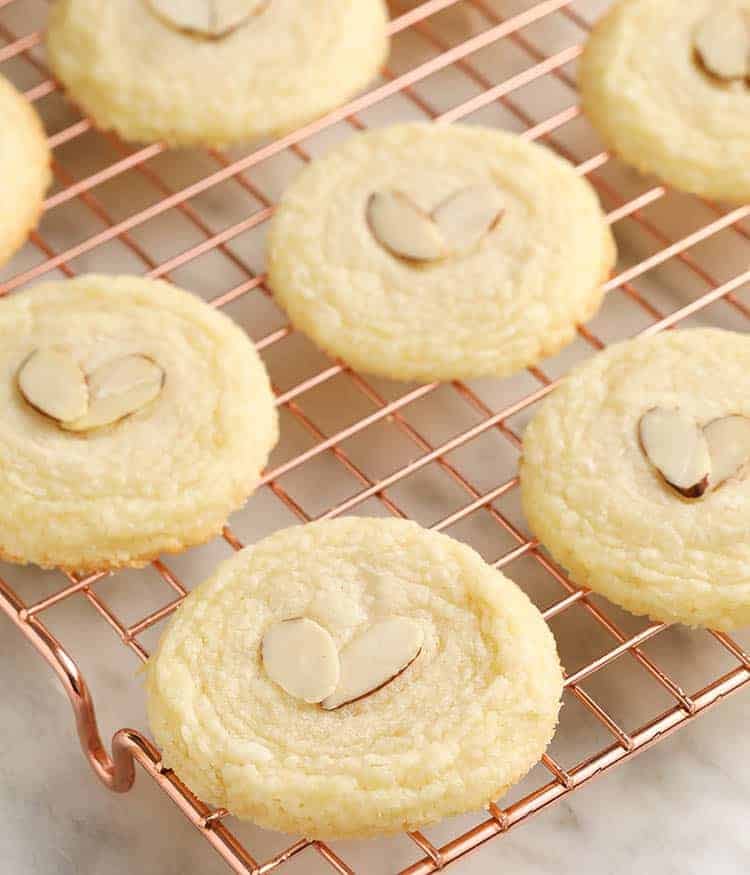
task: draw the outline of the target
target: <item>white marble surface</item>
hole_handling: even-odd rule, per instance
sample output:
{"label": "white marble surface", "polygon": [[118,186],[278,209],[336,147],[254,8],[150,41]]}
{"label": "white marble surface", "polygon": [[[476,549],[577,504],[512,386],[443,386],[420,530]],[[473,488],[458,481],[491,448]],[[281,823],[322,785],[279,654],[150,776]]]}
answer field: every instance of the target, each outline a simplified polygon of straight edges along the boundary
{"label": "white marble surface", "polygon": [[[480,875],[495,873],[620,875],[633,872],[732,875],[746,872],[750,840],[744,825],[749,786],[745,740],[750,700],[744,691],[655,748],[596,781],[449,870]],[[142,772],[130,794],[115,797],[98,784],[79,753],[69,706],[51,673],[9,624],[0,618],[0,871],[4,875],[186,875],[219,875],[229,870]],[[105,737],[124,725],[146,729],[137,661],[80,595],[43,615],[80,664],[92,688]],[[40,232],[56,253],[158,201],[160,194],[140,171],[134,170],[94,188],[99,216],[80,200],[65,202],[46,214]],[[627,655],[582,684],[629,731],[673,705],[671,698]],[[235,262],[213,250],[176,268],[168,277],[208,299],[227,292],[263,265],[263,227],[233,237],[226,245]],[[737,665],[708,634],[671,630],[646,644],[644,651],[691,693]],[[312,517],[363,488],[331,454],[324,454],[281,478],[280,484]],[[434,464],[390,488],[388,495],[422,524],[430,525],[468,503],[470,497]],[[300,408],[325,435],[332,434],[376,409],[344,373],[299,396]],[[343,444],[350,457],[374,482],[422,454],[393,421],[384,421]],[[474,425],[482,418],[449,386],[404,409],[408,422],[435,445]],[[518,451],[497,431],[491,429],[449,457],[482,493],[514,474]],[[97,592],[125,623],[134,623],[172,597],[152,570],[120,574],[97,585]],[[573,672],[614,645],[579,605],[551,621],[565,666]],[[637,291],[662,312],[670,313],[710,287],[675,258],[634,281]],[[178,209],[134,228],[132,238],[146,258],[161,264],[205,237]],[[575,702],[568,698],[552,753],[565,768],[603,748],[612,738]],[[283,392],[331,363],[296,333],[262,352],[274,382]],[[228,227],[258,210],[258,202],[237,182],[227,181],[190,202],[213,233]],[[406,838],[335,846],[358,872],[376,875],[409,865],[419,854]],[[672,192],[645,209],[643,215],[676,241],[716,218],[711,209]],[[55,150],[59,171],[81,180],[122,156],[118,146],[90,132]],[[691,249],[690,255],[722,281],[747,268],[750,245],[730,228]],[[246,543],[296,519],[266,487],[232,521],[234,530]],[[628,337],[650,323],[643,310],[615,289],[590,327],[606,342]],[[517,545],[483,510],[447,529],[493,561]],[[204,153],[176,152],[158,156],[147,165],[175,191],[217,169],[216,159]],[[575,93],[563,82],[548,76],[511,96],[537,122],[576,102]],[[416,86],[417,94],[441,112],[482,90],[461,71],[453,67]],[[147,264],[126,241],[115,240],[71,260],[70,269],[143,272]],[[258,291],[226,308],[255,340],[286,324],[282,313]],[[471,57],[474,67],[495,84],[528,67],[531,59],[516,45],[501,41]],[[649,189],[652,184],[613,161],[596,173],[608,209]],[[525,557],[506,569],[542,608],[565,594],[537,563]],[[300,158],[284,152],[246,175],[264,195],[274,200],[300,165]],[[581,40],[582,32],[562,15],[524,31],[533,44],[548,55]],[[659,242],[630,219],[615,225],[623,270],[660,250]],[[230,549],[221,542],[168,561],[189,588],[203,579]],[[538,386],[527,373],[509,380],[472,382],[472,390],[495,411]],[[478,10],[459,3],[433,24],[449,45],[488,27]],[[0,565],[0,574],[31,602],[62,586],[58,575]],[[0,23],[22,35],[42,23],[47,6],[42,0],[16,0],[0,8]],[[578,119],[558,131],[557,139],[579,162],[597,154],[600,146],[584,122]],[[287,412],[282,413],[283,438],[270,464],[276,467],[316,442]],[[392,68],[401,73],[433,53],[422,36],[407,32],[394,45]],[[421,116],[414,104],[399,95],[361,114],[368,125]],[[37,103],[50,133],[61,131],[78,117],[54,92]],[[261,860],[285,847],[289,839],[246,826],[238,830],[252,852]],[[496,103],[475,113],[468,121],[519,130],[526,126],[509,108]],[[748,330],[734,309],[720,301],[689,321]],[[543,367],[554,378],[592,351],[581,338]],[[27,89],[44,77],[21,56],[1,65],[0,71]],[[478,813],[425,830],[438,845],[482,818]],[[332,871],[308,850],[280,871],[310,875]],[[0,275],[1,281],[44,260],[38,248],[30,244]],[[351,133],[339,124],[305,144],[314,156]],[[524,532],[525,528],[514,490],[495,505]],[[507,15],[533,5],[532,0],[484,0],[488,8]],[[510,797],[517,800],[549,779],[540,767]],[[590,21],[608,0],[578,0],[573,7]],[[607,606],[607,612],[630,634],[645,624]],[[410,388],[371,380],[384,399],[398,398]],[[386,514],[387,509],[373,498],[355,508],[358,513]],[[138,638],[149,649],[162,628],[159,624]],[[525,411],[508,422],[520,433],[531,411]],[[746,287],[737,296],[750,305]]]}

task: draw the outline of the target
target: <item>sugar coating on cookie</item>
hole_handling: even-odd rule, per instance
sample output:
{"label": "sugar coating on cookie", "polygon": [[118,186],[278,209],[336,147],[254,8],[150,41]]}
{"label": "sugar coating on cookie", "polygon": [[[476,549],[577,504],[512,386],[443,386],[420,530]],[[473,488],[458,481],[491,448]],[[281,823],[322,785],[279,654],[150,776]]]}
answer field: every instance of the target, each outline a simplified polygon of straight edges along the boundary
{"label": "sugar coating on cookie", "polygon": [[164,282],[134,277],[90,275],[64,281],[45,283],[0,300],[0,538],[0,558],[74,570],[101,570],[127,565],[142,565],[162,552],[175,552],[212,537],[251,493],[277,436],[277,417],[267,374],[251,342],[238,325],[194,296]]}
{"label": "sugar coating on cookie", "polygon": [[673,331],[614,345],[574,370],[542,406],[524,434],[521,473],[523,507],[534,533],[580,585],[589,587],[629,610],[660,620],[728,630],[750,621],[750,542],[747,535],[750,518],[750,336],[714,329]]}
{"label": "sugar coating on cookie", "polygon": [[[173,145],[223,145],[287,132],[325,113],[367,85],[382,64],[388,51],[387,16],[383,0],[292,0],[248,0],[246,14],[238,15],[242,3],[213,0],[176,3],[165,0],[57,0],[51,10],[46,43],[50,64],[71,96],[102,129],[112,129],[128,140],[168,142]],[[212,34],[208,22],[219,22]]]}
{"label": "sugar coating on cookie", "polygon": [[[283,530],[242,551],[221,565],[214,576],[188,596],[169,626],[148,666],[148,717],[165,762],[204,799],[265,827],[320,838],[364,836],[413,828],[448,815],[480,808],[522,777],[542,755],[555,729],[563,683],[554,640],[542,617],[523,592],[466,545],[403,520],[344,518]],[[289,694],[264,669],[263,640],[284,621],[301,618],[332,635],[342,661],[341,684],[354,651],[367,650],[367,637],[386,629],[404,644],[400,657],[407,667],[375,692],[344,705],[337,701],[310,703]]]}
{"label": "sugar coating on cookie", "polygon": [[30,230],[35,227],[41,212],[44,194],[51,180],[50,154],[43,126],[36,112],[24,97],[4,77],[0,76],[0,117],[2,124],[0,135],[0,227],[0,265],[6,262],[25,240]]}
{"label": "sugar coating on cookie", "polygon": [[620,0],[594,28],[580,63],[579,79],[584,109],[608,146],[624,160],[644,172],[653,173],[680,190],[736,203],[750,202],[750,163],[747,156],[750,137],[750,0]]}
{"label": "sugar coating on cookie", "polygon": [[577,324],[591,317],[602,301],[601,285],[614,263],[615,245],[593,189],[569,164],[546,149],[510,134],[474,126],[405,124],[358,135],[306,168],[284,194],[269,233],[269,281],[293,323],[323,348],[358,369],[398,379],[444,379],[507,375],[554,353],[573,339]]}

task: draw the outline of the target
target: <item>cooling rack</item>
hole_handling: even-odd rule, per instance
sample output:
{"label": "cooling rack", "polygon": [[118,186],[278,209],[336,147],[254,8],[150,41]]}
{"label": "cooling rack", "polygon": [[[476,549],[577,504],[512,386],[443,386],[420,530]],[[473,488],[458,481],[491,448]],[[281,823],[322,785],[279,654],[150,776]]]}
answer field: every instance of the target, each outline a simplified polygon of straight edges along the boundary
{"label": "cooling rack", "polygon": [[[50,630],[48,614],[63,603],[87,605],[89,622],[106,626],[138,660],[145,662],[163,624],[189,589],[218,558],[284,524],[352,512],[410,517],[468,542],[527,590],[554,630],[567,671],[562,727],[543,761],[517,789],[482,812],[399,838],[410,851],[401,875],[436,872],[679,728],[750,681],[750,660],[740,639],[717,632],[688,632],[632,617],[574,584],[531,536],[520,512],[516,468],[522,427],[569,366],[615,340],[697,322],[747,330],[750,311],[750,206],[731,210],[679,194],[628,170],[602,150],[580,113],[573,68],[592,21],[608,4],[599,0],[440,0],[392,5],[393,54],[373,89],[304,128],[249,150],[169,152],[160,144],[136,148],[100,131],[65,100],[45,65],[40,36],[48,7],[40,0],[0,0],[0,71],[18,85],[42,113],[54,152],[54,182],[41,223],[22,252],[0,274],[0,295],[42,278],[74,275],[82,270],[127,271],[171,279],[223,308],[248,330],[271,372],[282,420],[282,439],[258,492],[213,545],[162,561],[135,575],[51,576],[21,596],[11,566],[0,566],[0,608],[56,673],[71,701],[82,749],[99,779],[113,791],[126,792],[139,767],[159,786],[236,873],[264,873],[281,869],[300,853],[315,854],[326,867],[343,874],[364,871],[347,860],[348,846],[290,838],[270,856],[223,810],[212,810],[160,762],[159,753],[144,732],[121,728],[106,747],[99,735],[92,696],[74,657],[76,641],[64,644]],[[512,379],[412,386],[367,378],[322,355],[289,326],[265,286],[262,260],[264,227],[284,186],[303,163],[357,129],[413,118],[497,125],[546,144],[575,163],[599,191],[620,246],[621,258],[601,310],[567,351]]]}

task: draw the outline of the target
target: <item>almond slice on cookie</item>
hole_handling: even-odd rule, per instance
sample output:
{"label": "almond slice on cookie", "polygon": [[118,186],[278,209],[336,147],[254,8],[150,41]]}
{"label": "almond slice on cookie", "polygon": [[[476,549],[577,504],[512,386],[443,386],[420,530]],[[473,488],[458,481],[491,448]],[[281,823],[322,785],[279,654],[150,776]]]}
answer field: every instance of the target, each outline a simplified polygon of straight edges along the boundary
{"label": "almond slice on cookie", "polygon": [[477,184],[457,191],[436,207],[432,214],[433,219],[450,245],[453,252],[462,253],[471,249],[479,243],[481,239],[498,225],[504,213],[504,206],[501,194],[496,186],[488,184]]}
{"label": "almond slice on cookie", "polygon": [[87,431],[112,424],[140,410],[157,398],[161,392],[165,381],[165,372],[155,361],[143,355],[133,354],[116,359],[96,369],[88,376],[89,394],[88,409],[79,417],[65,420],[60,423],[62,428],[68,431],[79,432]]}
{"label": "almond slice on cookie", "polygon": [[642,417],[639,424],[640,443],[647,458],[666,483],[685,498],[693,499],[701,497],[708,489],[711,470],[711,459],[707,442],[702,429],[693,419],[676,409],[656,407],[646,412]]}
{"label": "almond slice on cookie", "polygon": [[281,621],[270,626],[263,637],[261,648],[262,661],[268,676],[291,696],[310,704],[319,703],[333,693],[339,683],[340,673],[339,658],[335,643],[329,632],[312,619],[302,617]]}
{"label": "almond slice on cookie", "polygon": [[177,32],[210,40],[218,40],[230,35],[265,8],[269,0],[146,0],[147,4],[162,22]]}
{"label": "almond slice on cookie", "polygon": [[710,487],[715,490],[725,482],[741,473],[750,460],[750,419],[741,415],[732,415],[711,421],[703,429],[711,460]]}
{"label": "almond slice on cookie", "polygon": [[89,391],[85,375],[75,358],[67,351],[61,348],[46,348],[36,350],[25,360],[18,373],[18,385],[21,393],[28,404],[44,415],[58,422],[79,417],[86,413],[89,400]]}
{"label": "almond slice on cookie", "polygon": [[444,236],[431,217],[424,212],[406,195],[399,191],[381,191],[371,195],[368,202],[366,212],[368,224],[375,239],[384,248],[395,255],[412,261],[421,262],[435,261],[447,256],[448,250]]}
{"label": "almond slice on cookie", "polygon": [[712,75],[727,82],[745,79],[750,75],[750,16],[745,12],[737,8],[722,8],[712,12],[701,21],[694,35],[694,47],[704,68]]}
{"label": "almond slice on cookie", "polygon": [[333,710],[372,694],[393,680],[409,667],[421,652],[424,636],[422,628],[415,622],[406,618],[396,617],[377,622],[350,641],[339,654],[341,665],[341,678],[334,692],[322,701],[321,705],[324,710]]}

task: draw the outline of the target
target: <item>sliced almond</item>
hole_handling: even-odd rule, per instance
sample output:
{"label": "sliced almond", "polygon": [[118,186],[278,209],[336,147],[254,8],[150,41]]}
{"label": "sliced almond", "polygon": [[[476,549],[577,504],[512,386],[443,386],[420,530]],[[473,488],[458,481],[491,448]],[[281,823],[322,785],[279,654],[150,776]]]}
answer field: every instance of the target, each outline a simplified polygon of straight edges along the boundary
{"label": "sliced almond", "polygon": [[217,40],[227,36],[243,25],[252,17],[260,13],[270,0],[145,0],[152,11],[166,24],[173,29],[185,34],[212,40]]}
{"label": "sliced almond", "polygon": [[80,417],[67,419],[61,422],[62,429],[78,432],[90,430],[111,424],[138,411],[154,400],[161,392],[165,377],[163,369],[151,359],[143,355],[133,354],[116,359],[100,367],[89,375],[89,409]]}
{"label": "sliced almond", "polygon": [[367,220],[372,233],[378,243],[394,255],[414,261],[423,262],[438,260],[447,254],[447,248],[444,236],[433,220],[416,205],[408,196],[398,191],[375,192],[369,199],[366,210]]}
{"label": "sliced almond", "polygon": [[740,474],[750,460],[750,419],[740,415],[732,415],[709,422],[703,430],[708,447],[711,461],[710,487],[716,489],[727,480]]}
{"label": "sliced almond", "polygon": [[725,7],[713,12],[701,21],[694,35],[694,48],[707,72],[725,81],[741,80],[750,75],[750,29],[747,15],[738,8]]}
{"label": "sliced almond", "polygon": [[89,393],[84,373],[77,362],[69,352],[61,349],[47,348],[34,351],[25,361],[18,373],[18,383],[20,391],[27,402],[39,412],[57,421],[72,419],[84,415],[87,409]]}
{"label": "sliced almond", "polygon": [[261,657],[268,676],[291,696],[309,703],[318,703],[333,693],[339,681],[340,665],[336,646],[329,632],[313,620],[306,618],[295,618],[276,623],[268,628],[261,643]]}
{"label": "sliced almond", "polygon": [[362,698],[380,689],[402,673],[419,655],[423,642],[423,631],[420,625],[409,619],[397,617],[379,621],[350,641],[340,652],[341,678],[335,691],[320,703],[325,710],[333,710]]}
{"label": "sliced almond", "polygon": [[474,248],[483,237],[497,226],[504,212],[504,206],[500,191],[492,184],[478,184],[458,191],[442,202],[432,213],[432,217],[444,236],[445,240],[450,242],[451,251],[462,253]]}
{"label": "sliced almond", "polygon": [[640,442],[646,457],[662,476],[665,482],[685,498],[697,498],[704,494],[708,486],[711,467],[708,445],[702,429],[690,418],[676,409],[662,408],[652,408],[641,417],[639,428]]}

